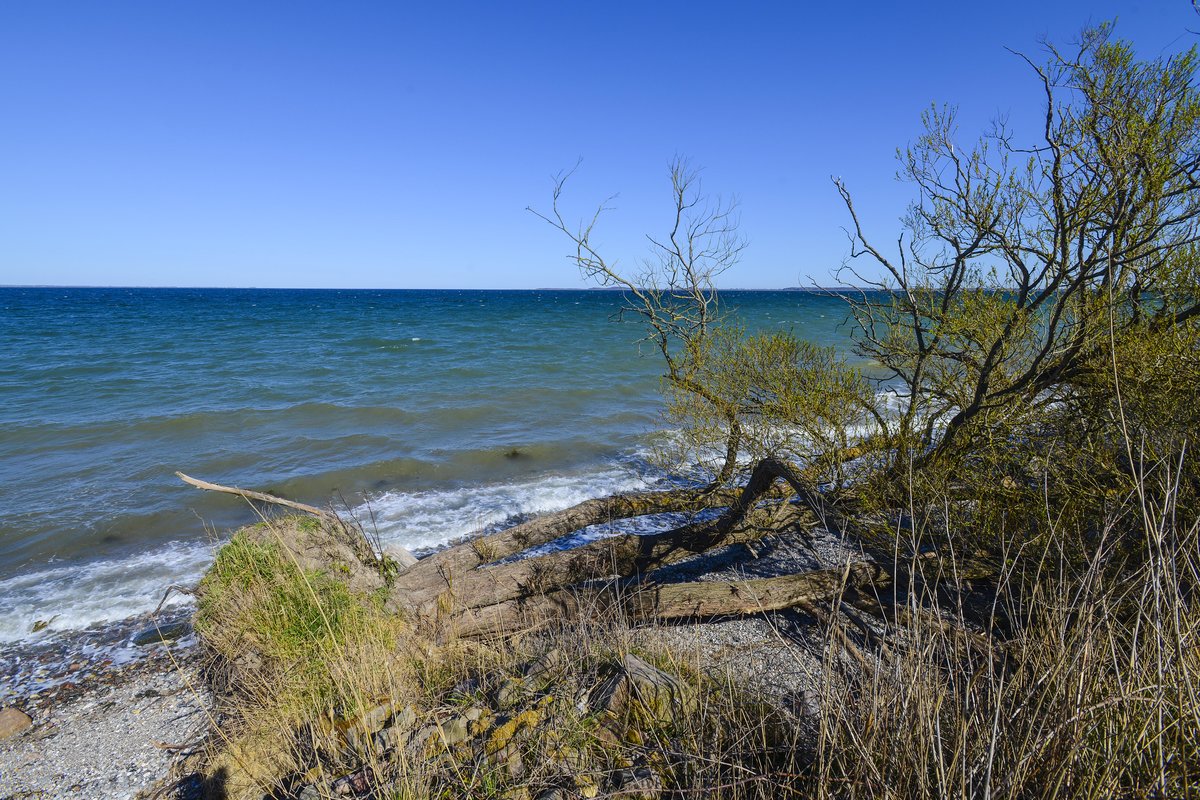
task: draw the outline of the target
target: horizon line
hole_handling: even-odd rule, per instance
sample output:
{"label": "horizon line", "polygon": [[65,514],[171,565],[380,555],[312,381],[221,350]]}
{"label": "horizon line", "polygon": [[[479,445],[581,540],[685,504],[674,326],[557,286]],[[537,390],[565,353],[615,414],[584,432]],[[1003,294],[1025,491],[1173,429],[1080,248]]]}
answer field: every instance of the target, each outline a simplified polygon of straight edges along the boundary
{"label": "horizon line", "polygon": [[[380,287],[354,286],[299,287],[279,286],[225,286],[98,284],[0,284],[0,289],[159,289],[275,291],[483,291],[490,292],[573,291],[586,292],[627,291],[626,287],[599,287],[595,286],[573,287]],[[759,287],[716,287],[713,291],[720,292],[736,291],[741,292],[775,292],[782,291],[805,292],[854,291],[872,290],[873,287],[835,286],[788,286],[775,288]]]}

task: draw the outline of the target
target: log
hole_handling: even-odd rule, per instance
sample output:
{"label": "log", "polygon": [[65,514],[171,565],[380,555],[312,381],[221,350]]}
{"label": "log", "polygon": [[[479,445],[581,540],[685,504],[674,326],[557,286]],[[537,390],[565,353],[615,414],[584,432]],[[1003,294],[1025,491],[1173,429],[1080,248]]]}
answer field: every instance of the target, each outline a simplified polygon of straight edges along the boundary
{"label": "log", "polygon": [[[493,534],[479,537],[427,556],[398,579],[398,588],[416,589],[425,584],[430,576],[462,574],[477,567],[507,558],[590,526],[639,516],[725,507],[736,501],[742,489],[721,489],[713,491],[689,488],[654,492],[633,493],[586,500],[570,508],[540,516]],[[767,495],[782,499],[786,495],[781,491]]]}
{"label": "log", "polygon": [[714,521],[690,524],[662,533],[647,535],[629,534],[593,542],[577,548],[492,567],[479,566],[460,573],[443,563],[436,572],[418,571],[420,564],[396,578],[388,603],[393,609],[412,608],[423,614],[435,613],[435,606],[449,606],[459,610],[482,607],[530,596],[542,595],[603,576],[638,577],[664,565],[724,545],[760,538],[769,528],[745,524],[750,513],[781,479],[803,498],[816,517],[827,521],[834,517],[815,488],[809,486],[794,468],[782,461],[766,458],[755,467],[750,479],[721,517]]}
{"label": "log", "polygon": [[610,613],[619,613],[635,624],[677,620],[751,615],[822,602],[839,596],[849,589],[886,586],[892,578],[879,565],[858,561],[840,568],[751,580],[735,581],[637,585],[630,581],[611,581],[598,586],[571,587],[546,594],[513,598],[485,606],[465,609],[453,616],[448,625],[455,635],[467,638],[506,636],[518,631],[529,631],[569,619],[600,619]]}
{"label": "log", "polygon": [[645,620],[665,620],[740,615],[780,610],[835,597],[848,588],[884,585],[890,578],[879,565],[859,561],[847,567],[742,581],[714,582],[698,582],[646,586],[631,598],[630,603],[636,605],[635,617]]}
{"label": "log", "polygon": [[289,500],[265,493],[217,484],[197,479],[177,471],[176,476],[189,485],[205,490],[230,494],[242,497],[248,500],[253,500],[286,507],[312,515],[340,526],[344,523],[336,514],[310,505]]}

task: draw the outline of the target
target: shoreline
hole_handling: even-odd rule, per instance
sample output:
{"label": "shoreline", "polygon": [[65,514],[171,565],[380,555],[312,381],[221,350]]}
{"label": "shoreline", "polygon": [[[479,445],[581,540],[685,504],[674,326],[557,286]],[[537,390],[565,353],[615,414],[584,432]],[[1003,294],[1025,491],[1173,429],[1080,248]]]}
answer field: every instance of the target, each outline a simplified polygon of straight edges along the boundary
{"label": "shoreline", "polygon": [[0,741],[0,798],[51,798],[84,797],[106,800],[138,797],[161,786],[177,756],[203,735],[208,725],[211,698],[199,677],[198,645],[191,638],[149,645],[139,657],[120,663],[101,661],[89,668],[79,667],[69,679],[2,705],[18,708],[32,719],[32,727]]}

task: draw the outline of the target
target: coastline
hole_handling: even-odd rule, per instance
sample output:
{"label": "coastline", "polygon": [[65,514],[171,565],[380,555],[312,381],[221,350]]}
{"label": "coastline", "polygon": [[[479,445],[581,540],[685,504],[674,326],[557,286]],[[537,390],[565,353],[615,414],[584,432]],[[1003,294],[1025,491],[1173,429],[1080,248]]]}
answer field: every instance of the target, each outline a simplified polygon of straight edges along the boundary
{"label": "coastline", "polygon": [[[102,659],[91,665],[82,665],[52,685],[3,702],[30,716],[33,727],[0,741],[0,798],[56,798],[79,797],[113,800],[145,796],[162,785],[175,758],[203,735],[208,725],[211,699],[199,675],[198,646],[191,637],[149,645],[136,656],[120,662]],[[116,624],[121,633],[133,622],[144,624],[142,617]]]}

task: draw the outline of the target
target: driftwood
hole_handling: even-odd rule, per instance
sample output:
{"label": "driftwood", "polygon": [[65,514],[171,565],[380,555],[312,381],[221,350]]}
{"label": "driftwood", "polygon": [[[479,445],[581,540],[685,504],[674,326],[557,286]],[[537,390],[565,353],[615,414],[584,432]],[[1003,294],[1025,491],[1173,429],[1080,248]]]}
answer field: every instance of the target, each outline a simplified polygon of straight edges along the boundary
{"label": "driftwood", "polygon": [[[692,489],[628,494],[589,501],[435,553],[392,576],[388,608],[469,636],[487,636],[606,610],[616,610],[635,621],[734,615],[776,610],[830,598],[849,588],[885,584],[890,578],[880,568],[863,562],[845,568],[745,581],[670,584],[653,581],[651,574],[658,568],[717,547],[754,540],[781,527],[820,524],[841,528],[842,522],[803,473],[785,462],[768,459],[758,462],[745,488],[710,491]],[[591,525],[650,514],[725,508],[716,519],[689,523],[663,533],[618,535],[575,548],[519,560],[506,559]],[[206,482],[177,473],[182,480],[196,487],[289,507],[343,525],[332,512],[265,494]],[[801,502],[763,506],[767,500],[782,501],[794,494]]]}
{"label": "driftwood", "polygon": [[201,489],[235,495],[248,499],[286,507],[306,513],[336,524],[341,524],[340,518],[332,512],[309,505],[289,500],[265,493],[217,484],[197,479],[177,471],[176,476],[186,483]]}
{"label": "driftwood", "polygon": [[807,572],[760,579],[665,584],[612,581],[599,585],[578,586],[543,594],[533,594],[485,606],[466,609],[452,615],[452,629],[457,636],[472,637],[502,636],[517,630],[532,630],[557,620],[618,614],[635,623],[737,616],[767,612],[824,602],[848,590],[886,586],[891,578],[877,565],[859,561],[842,568]]}

